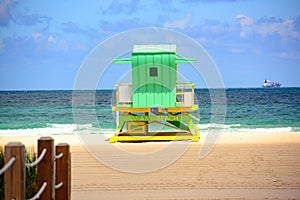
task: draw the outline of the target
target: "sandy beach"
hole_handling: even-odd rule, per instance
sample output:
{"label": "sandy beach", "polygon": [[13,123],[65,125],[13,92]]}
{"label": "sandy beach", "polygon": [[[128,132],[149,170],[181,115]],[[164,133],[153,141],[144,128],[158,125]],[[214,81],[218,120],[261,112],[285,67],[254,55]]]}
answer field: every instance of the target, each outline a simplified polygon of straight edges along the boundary
{"label": "sandy beach", "polygon": [[[270,132],[262,133],[254,132],[252,133],[223,133],[214,148],[203,158],[199,158],[199,153],[205,142],[206,135],[202,134],[199,142],[188,145],[182,142],[173,143],[171,148],[168,143],[131,143],[103,144],[91,149],[85,147],[78,136],[53,136],[55,143],[66,142],[71,145],[72,159],[72,200],[91,199],[206,199],[210,198],[215,199],[261,199],[265,198],[272,199],[300,199],[300,133],[276,133]],[[143,155],[145,159],[144,164],[148,166],[156,162],[163,161],[173,156],[177,149],[185,149],[179,157],[172,162],[150,172],[144,173],[128,173],[113,169],[104,162],[100,162],[95,155],[101,152],[110,161],[120,161],[120,166],[134,167],[130,159],[126,160],[117,156],[111,151],[112,147],[120,151],[135,155]],[[20,141],[27,146],[36,146],[36,141],[40,136],[21,137],[13,136],[1,136],[0,140],[3,145],[11,141]],[[149,155],[154,152],[160,155],[153,158]],[[167,153],[160,153],[167,148],[172,149]],[[149,156],[152,160],[147,160],[147,156]],[[143,170],[143,165],[138,167]]]}

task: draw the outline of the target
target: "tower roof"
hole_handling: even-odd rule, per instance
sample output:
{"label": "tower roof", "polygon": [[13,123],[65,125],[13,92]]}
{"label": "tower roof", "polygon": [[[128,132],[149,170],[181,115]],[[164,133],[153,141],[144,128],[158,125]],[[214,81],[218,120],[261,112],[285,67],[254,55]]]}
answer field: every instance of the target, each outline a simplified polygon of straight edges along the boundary
{"label": "tower roof", "polygon": [[134,45],[132,53],[134,54],[137,53],[172,53],[176,54],[177,53],[177,49],[175,44],[161,44],[157,45]]}
{"label": "tower roof", "polygon": [[[177,48],[175,44],[157,44],[155,45],[134,45],[132,53],[132,56],[138,56],[144,54],[173,54],[175,55],[175,59],[174,62],[177,63],[195,62],[196,61],[195,59],[187,58],[183,58],[177,57]],[[114,59],[113,62],[116,63],[132,63],[132,57],[128,58],[124,58]]]}

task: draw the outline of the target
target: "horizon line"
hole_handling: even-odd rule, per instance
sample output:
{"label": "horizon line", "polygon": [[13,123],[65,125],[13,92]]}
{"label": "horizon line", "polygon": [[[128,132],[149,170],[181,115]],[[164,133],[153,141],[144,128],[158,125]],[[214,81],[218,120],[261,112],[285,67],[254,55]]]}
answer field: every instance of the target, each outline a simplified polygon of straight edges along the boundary
{"label": "horizon line", "polygon": [[[97,88],[95,89],[0,89],[0,92],[6,92],[23,91],[91,91],[108,90],[115,90],[115,88]],[[202,87],[194,88],[195,90],[200,89],[264,89],[266,88],[258,87],[253,87],[249,86],[251,87],[231,87],[217,88],[213,87],[213,88]],[[285,87],[275,88],[273,89],[288,88],[300,88],[300,86],[287,86]]]}

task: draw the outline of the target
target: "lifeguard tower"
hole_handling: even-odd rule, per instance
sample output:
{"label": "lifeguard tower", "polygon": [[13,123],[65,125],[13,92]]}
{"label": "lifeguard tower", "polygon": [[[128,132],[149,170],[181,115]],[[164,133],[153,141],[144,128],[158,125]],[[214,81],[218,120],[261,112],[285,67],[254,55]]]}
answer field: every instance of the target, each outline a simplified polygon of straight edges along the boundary
{"label": "lifeguard tower", "polygon": [[177,83],[177,64],[185,62],[194,62],[194,59],[181,58],[177,57],[177,52],[176,45],[170,44],[166,45],[134,45],[131,58],[114,59],[114,63],[130,63],[132,67],[132,83],[122,83],[116,85],[116,105],[111,108],[116,111],[117,129],[115,135],[109,138],[110,143],[119,142],[148,141],[192,140],[190,141],[198,141],[200,134],[198,126],[194,125],[193,120],[200,120],[189,113],[198,109],[198,105],[194,104],[194,83]]}

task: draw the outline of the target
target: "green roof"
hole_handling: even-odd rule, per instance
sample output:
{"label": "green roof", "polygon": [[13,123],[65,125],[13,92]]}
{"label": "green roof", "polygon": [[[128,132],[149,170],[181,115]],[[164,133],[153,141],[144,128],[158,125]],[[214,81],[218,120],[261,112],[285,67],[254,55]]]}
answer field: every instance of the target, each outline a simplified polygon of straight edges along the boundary
{"label": "green roof", "polygon": [[174,44],[162,44],[158,45],[134,45],[132,54],[137,53],[172,53],[176,54],[177,52],[176,45]]}

